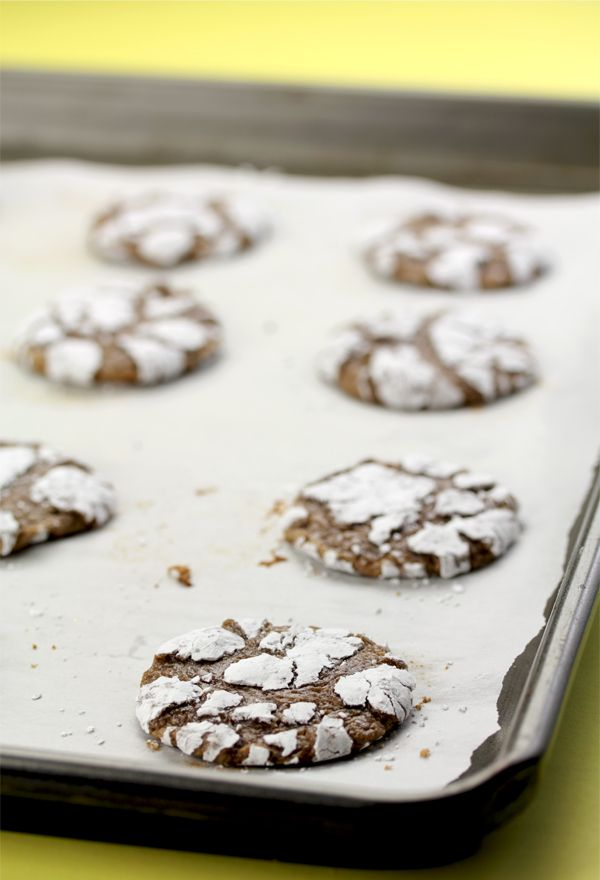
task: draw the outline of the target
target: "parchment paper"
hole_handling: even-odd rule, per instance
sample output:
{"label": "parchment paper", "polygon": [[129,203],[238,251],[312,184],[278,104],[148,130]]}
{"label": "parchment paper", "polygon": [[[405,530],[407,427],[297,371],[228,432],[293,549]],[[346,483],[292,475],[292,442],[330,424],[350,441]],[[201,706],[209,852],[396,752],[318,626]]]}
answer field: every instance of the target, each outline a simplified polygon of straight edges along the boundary
{"label": "parchment paper", "polygon": [[[1,563],[3,743],[96,762],[203,777],[213,773],[248,784],[392,798],[439,789],[468,768],[471,752],[497,728],[496,702],[506,670],[543,623],[543,606],[561,577],[567,535],[591,477],[597,429],[598,261],[594,242],[600,211],[597,197],[532,197],[466,192],[415,179],[315,179],[238,168],[123,169],[56,160],[5,166],[2,220],[1,435],[14,440],[42,440],[85,460],[118,489],[120,512],[110,525],[93,533],[32,548]],[[405,658],[418,678],[415,699],[432,698],[399,732],[361,757],[305,770],[228,770],[200,766],[167,747],[151,752],[132,712],[139,679],[158,645],[173,635],[239,615],[341,627],[368,634]],[[201,188],[205,185],[254,197],[272,214],[274,231],[265,245],[236,259],[181,268],[168,273],[179,285],[191,286],[224,322],[227,348],[219,362],[180,381],[153,389],[66,390],[23,372],[9,360],[10,340],[30,312],[66,287],[100,278],[149,275],[140,269],[111,268],[96,261],[83,246],[88,220],[112,198],[147,187]],[[279,530],[268,509],[305,482],[372,455],[390,461],[410,452],[429,454],[493,474],[519,497],[526,529],[514,549],[487,569],[449,581],[391,584],[320,574],[291,554],[288,562],[265,568]],[[349,319],[415,305],[472,304],[531,338],[544,374],[538,387],[481,410],[405,415],[359,403],[322,384],[314,373],[314,357],[332,327]],[[536,226],[554,261],[553,271],[536,285],[511,292],[457,296],[396,286],[369,276],[353,245],[364,223],[388,213],[456,203],[508,213]],[[186,590],[164,575],[171,563],[191,566],[195,585]]]}

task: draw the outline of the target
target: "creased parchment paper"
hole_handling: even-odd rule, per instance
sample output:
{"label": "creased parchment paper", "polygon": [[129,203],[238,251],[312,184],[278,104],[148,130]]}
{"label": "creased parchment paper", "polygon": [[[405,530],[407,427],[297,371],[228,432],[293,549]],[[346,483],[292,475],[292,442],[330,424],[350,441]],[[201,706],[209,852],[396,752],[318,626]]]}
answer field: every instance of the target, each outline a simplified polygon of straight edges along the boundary
{"label": "creased parchment paper", "polygon": [[[198,779],[217,772],[219,779],[324,793],[359,794],[394,799],[443,787],[468,767],[472,751],[497,728],[496,702],[506,670],[543,623],[543,608],[562,573],[567,536],[591,477],[597,430],[598,266],[595,238],[600,213],[597,197],[531,197],[460,191],[416,179],[315,179],[248,170],[212,168],[126,169],[57,161],[6,165],[2,199],[1,434],[8,439],[42,440],[87,461],[117,487],[120,511],[111,524],[97,532],[32,548],[1,563],[3,744],[145,770],[175,772]],[[167,747],[151,752],[132,712],[139,679],[158,645],[173,635],[240,615],[347,628],[366,633],[406,659],[418,680],[414,699],[431,698],[399,732],[358,758],[308,769],[235,771],[200,766]],[[111,198],[148,187],[205,188],[253,196],[273,216],[273,236],[256,250],[235,259],[172,270],[171,280],[193,289],[224,323],[226,347],[220,362],[172,384],[152,389],[66,390],[23,372],[9,360],[10,341],[29,313],[66,287],[98,279],[149,275],[141,269],[103,266],[85,250],[85,232],[91,216]],[[299,485],[371,455],[392,461],[411,451],[450,460],[497,477],[520,499],[525,529],[520,541],[504,558],[481,571],[444,582],[389,584],[315,572],[297,557],[271,567],[258,566],[276,546],[277,522],[267,514],[276,499],[289,497]],[[350,319],[415,306],[432,307],[470,303],[529,337],[537,352],[543,377],[538,387],[478,411],[404,414],[358,403],[319,382],[313,360],[331,328]],[[353,245],[363,225],[388,213],[458,203],[467,208],[498,209],[536,227],[554,263],[552,272],[533,286],[510,292],[458,296],[394,286],[369,276]],[[164,574],[173,563],[191,566],[195,586],[185,589]]]}

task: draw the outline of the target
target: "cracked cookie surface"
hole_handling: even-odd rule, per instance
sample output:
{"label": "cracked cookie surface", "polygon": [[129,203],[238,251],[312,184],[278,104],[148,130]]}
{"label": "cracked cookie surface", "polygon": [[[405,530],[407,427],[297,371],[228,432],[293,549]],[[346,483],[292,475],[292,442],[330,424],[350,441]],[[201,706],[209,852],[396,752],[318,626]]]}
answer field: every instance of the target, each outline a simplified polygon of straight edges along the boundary
{"label": "cracked cookie surface", "polygon": [[113,515],[115,508],[115,494],[111,485],[101,480],[86,466],[48,447],[38,444],[0,442],[0,556],[7,556],[30,545],[92,529],[103,525]]}
{"label": "cracked cookie surface", "polygon": [[195,630],[167,642],[158,649],[152,665],[143,675],[136,705],[137,719],[145,732],[191,756],[220,765],[251,767],[305,765],[342,758],[357,753],[402,724],[411,711],[414,680],[403,661],[365,636],[338,629],[295,626],[274,626],[270,622],[243,618],[225,620],[222,625]]}
{"label": "cracked cookie surface", "polygon": [[201,260],[211,257],[225,257],[249,249],[265,236],[268,230],[268,223],[258,208],[244,199],[234,197],[155,192],[140,194],[112,205],[96,218],[89,233],[89,243],[93,252],[103,260],[114,263],[133,263],[160,268],[169,268],[183,263]]}
{"label": "cracked cookie surface", "polygon": [[303,488],[284,517],[284,538],[297,550],[333,570],[375,578],[387,579],[438,576],[449,578],[485,566],[505,553],[518,537],[521,529],[517,514],[517,502],[508,490],[488,475],[471,472],[449,462],[435,462],[416,455],[393,464],[369,460],[329,475]]}
{"label": "cracked cookie surface", "polygon": [[366,237],[363,249],[364,259],[375,274],[402,283],[448,290],[479,290],[488,291],[527,284],[541,275],[547,267],[546,257],[526,227],[501,216],[482,214],[465,215],[449,213],[424,213],[405,220],[394,220],[378,228]]}
{"label": "cracked cookie surface", "polygon": [[215,317],[186,291],[178,291],[163,283],[135,283],[123,281],[90,285],[63,296],[32,317],[22,332],[17,344],[16,357],[19,363],[57,383],[81,386],[106,383],[150,385],[172,380],[214,357],[221,344],[221,328]]}
{"label": "cracked cookie surface", "polygon": [[469,310],[437,312],[425,315],[409,311],[368,321],[360,321],[337,331],[319,357],[318,368],[322,378],[358,399],[391,408],[409,411],[479,406],[510,395],[531,385],[537,379],[537,368],[527,342]]}

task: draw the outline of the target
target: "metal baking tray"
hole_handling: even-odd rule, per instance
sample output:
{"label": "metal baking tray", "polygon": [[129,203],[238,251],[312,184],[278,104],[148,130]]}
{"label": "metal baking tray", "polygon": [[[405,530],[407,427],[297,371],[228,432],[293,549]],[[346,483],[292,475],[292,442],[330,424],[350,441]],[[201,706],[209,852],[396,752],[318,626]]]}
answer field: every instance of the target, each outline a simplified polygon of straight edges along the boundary
{"label": "metal baking tray", "polygon": [[[335,791],[330,785],[295,787],[286,772],[278,774],[278,785],[261,782],[260,774],[180,772],[175,762],[141,768],[102,758],[68,756],[51,748],[5,747],[2,756],[3,826],[8,829],[337,865],[395,867],[443,863],[473,853],[485,833],[522,807],[532,795],[542,760],[550,742],[593,608],[600,577],[600,481],[597,470],[575,520],[564,525],[569,532],[562,576],[548,585],[545,623],[507,670],[498,701],[499,729],[476,748],[466,770],[442,788],[412,793]],[[2,146],[5,159],[63,156],[123,163],[251,163],[257,167],[274,166],[286,172],[335,175],[413,174],[460,185],[542,193],[594,191],[597,187],[597,115],[593,105],[342,90],[52,74],[9,71],[3,77]],[[311,622],[320,622],[318,605],[314,605]],[[143,649],[149,663],[153,643]],[[319,475],[309,468],[306,479]]]}

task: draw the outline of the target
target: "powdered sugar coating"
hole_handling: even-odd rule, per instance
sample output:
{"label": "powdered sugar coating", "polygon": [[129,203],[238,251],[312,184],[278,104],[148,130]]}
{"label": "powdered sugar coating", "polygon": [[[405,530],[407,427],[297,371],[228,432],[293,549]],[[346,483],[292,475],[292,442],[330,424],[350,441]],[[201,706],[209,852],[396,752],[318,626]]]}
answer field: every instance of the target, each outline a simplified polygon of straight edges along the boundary
{"label": "powdered sugar coating", "polygon": [[183,373],[185,368],[185,357],[183,352],[153,339],[145,338],[124,333],[119,339],[119,345],[135,364],[138,383],[144,385],[153,385],[172,380]]}
{"label": "powdered sugar coating", "polygon": [[[414,682],[401,659],[366,638],[340,629],[294,626],[274,627],[265,620],[252,636],[246,636],[238,621],[226,620],[221,627],[207,627],[169,641],[159,649],[152,667],[144,675],[138,697],[137,716],[145,732],[191,756],[232,766],[274,766],[304,764],[341,757],[361,750],[403,721],[409,709]],[[243,643],[234,653],[209,652],[214,659],[192,659],[193,645],[198,643],[198,633],[216,633],[226,631]],[[367,676],[368,697],[350,705],[345,688],[338,692],[337,683],[355,680],[357,676]],[[211,682],[205,685],[207,668],[211,670]],[[215,641],[213,636],[201,639],[202,643]],[[271,646],[267,653],[262,644]]]}
{"label": "powdered sugar coating", "polygon": [[489,290],[526,284],[538,277],[547,267],[547,257],[531,232],[517,223],[499,216],[433,212],[404,219],[394,219],[365,235],[363,251],[367,263],[374,272],[383,277],[410,284],[435,287],[446,290]]}
{"label": "powdered sugar coating", "polygon": [[35,446],[27,445],[6,445],[0,447],[0,491],[7,487],[23,474],[31,468],[38,458],[38,453]]}
{"label": "powdered sugar coating", "polygon": [[310,484],[303,490],[302,497],[326,503],[338,523],[345,524],[377,520],[387,515],[405,512],[410,517],[418,508],[418,504],[430,495],[435,488],[435,483],[427,477],[417,477],[392,470],[375,462],[366,462],[349,471],[342,472],[321,482]]}
{"label": "powdered sugar coating", "polygon": [[325,716],[318,725],[315,743],[315,759],[317,762],[326,761],[346,756],[351,752],[353,744],[352,740],[347,731],[341,718],[330,716]]}
{"label": "powdered sugar coating", "polygon": [[402,577],[415,578],[437,575],[447,578],[479,568],[504,554],[519,536],[521,528],[517,515],[517,503],[506,489],[498,486],[486,475],[474,475],[450,462],[434,462],[420,456],[409,456],[397,464],[367,461],[329,476],[304,488],[293,505],[304,511],[296,521],[289,522],[284,531],[285,539],[298,550],[330,568],[382,579]]}
{"label": "powdered sugar coating", "polygon": [[218,724],[208,721],[192,722],[179,729],[176,734],[177,747],[186,755],[194,755],[201,751],[199,756],[208,762],[214,762],[223,750],[232,747],[239,739],[238,735],[230,726],[223,724]]}
{"label": "powdered sugar coating", "polygon": [[252,618],[242,617],[236,619],[236,623],[243,632],[246,637],[251,638],[255,637],[264,625],[266,621]]}
{"label": "powdered sugar coating", "polygon": [[7,556],[12,552],[17,540],[19,529],[19,522],[11,512],[7,510],[0,510],[0,556]]}
{"label": "powdered sugar coating", "polygon": [[374,709],[384,714],[395,715],[401,723],[405,720],[412,706],[412,699],[411,694],[414,687],[414,680],[410,674],[404,670],[383,663],[382,665],[340,678],[335,687],[336,692],[347,706],[363,706],[366,702]]}
{"label": "powdered sugar coating", "polygon": [[224,674],[225,681],[231,684],[255,686],[259,687],[263,690],[277,690],[286,688],[292,684],[293,678],[293,662],[288,658],[280,658],[267,654],[260,654],[255,656],[241,659],[227,669]]}
{"label": "powdered sugar coating", "polygon": [[[284,652],[284,657],[277,657],[263,653],[237,661],[228,667],[224,675],[225,681],[234,684],[252,685],[267,690],[282,689],[293,685],[297,687],[317,681],[322,670],[334,666],[337,661],[352,656],[362,644],[360,639],[345,633],[339,633],[325,629],[299,628],[292,627],[285,633],[271,633],[275,638],[270,640],[273,650]],[[258,647],[264,647],[265,638]]]}
{"label": "powdered sugar coating", "polygon": [[81,515],[86,523],[104,524],[112,514],[115,504],[114,492],[110,486],[98,480],[96,476],[87,472],[76,466],[65,465],[53,467],[31,485],[30,498],[38,504],[44,504],[60,511],[73,511]]}
{"label": "powdered sugar coating", "polygon": [[34,444],[0,442],[0,556],[6,556],[31,544],[38,544],[52,537],[59,537],[103,525],[114,513],[116,502],[114,489],[82,465],[45,446]]}
{"label": "powdered sugar coating", "polygon": [[521,338],[473,310],[461,309],[433,313],[407,312],[403,317],[391,316],[361,322],[338,331],[320,357],[318,364],[322,378],[361,400],[407,411],[478,406],[522,390],[537,379],[537,365],[529,347]]}
{"label": "powdered sugar coating", "polygon": [[148,385],[171,380],[213,356],[220,344],[220,328],[214,317],[186,292],[177,292],[161,283],[152,284],[126,281],[115,281],[80,288],[65,295],[49,305],[46,311],[35,315],[22,331],[17,348],[17,357],[20,363],[58,383],[83,386],[106,382],[117,382]]}
{"label": "powdered sugar coating", "polygon": [[185,262],[216,256],[229,256],[252,246],[264,237],[268,230],[267,219],[257,207],[241,198],[197,194],[156,192],[140,194],[107,209],[95,221],[90,232],[90,247],[100,258],[115,263],[139,263],[160,268],[170,268]]}
{"label": "powdered sugar coating", "polygon": [[96,374],[102,365],[103,355],[101,346],[93,340],[77,339],[59,339],[46,346],[45,373],[50,380],[59,383],[84,386],[92,384]]}
{"label": "powdered sugar coating", "polygon": [[298,739],[298,735],[296,730],[288,730],[273,734],[268,734],[264,736],[264,741],[268,744],[278,746],[281,750],[281,756],[285,758],[292,754],[296,750]]}
{"label": "powdered sugar coating", "polygon": [[270,750],[263,746],[259,746],[255,744],[251,744],[247,756],[242,762],[242,766],[252,766],[256,767],[265,766],[269,763]]}
{"label": "powdered sugar coating", "polygon": [[256,702],[235,709],[232,715],[233,721],[258,721],[264,723],[270,723],[273,719],[273,714],[277,708],[277,704],[270,702]]}
{"label": "powdered sugar coating", "polygon": [[316,703],[309,701],[299,701],[291,704],[286,710],[285,708],[282,714],[284,719],[291,724],[307,724],[312,718],[317,708]]}
{"label": "powdered sugar coating", "polygon": [[161,676],[140,689],[136,703],[136,717],[145,731],[149,733],[149,723],[159,717],[166,708],[195,700],[199,697],[202,691],[197,685],[187,681],[183,681],[176,677]]}
{"label": "powdered sugar coating", "polygon": [[195,661],[209,661],[213,662],[220,659],[226,655],[232,654],[244,647],[244,639],[229,630],[222,627],[209,627],[192,631],[170,640],[161,645],[156,654],[161,655],[175,654],[179,659],[186,659],[190,658]]}

